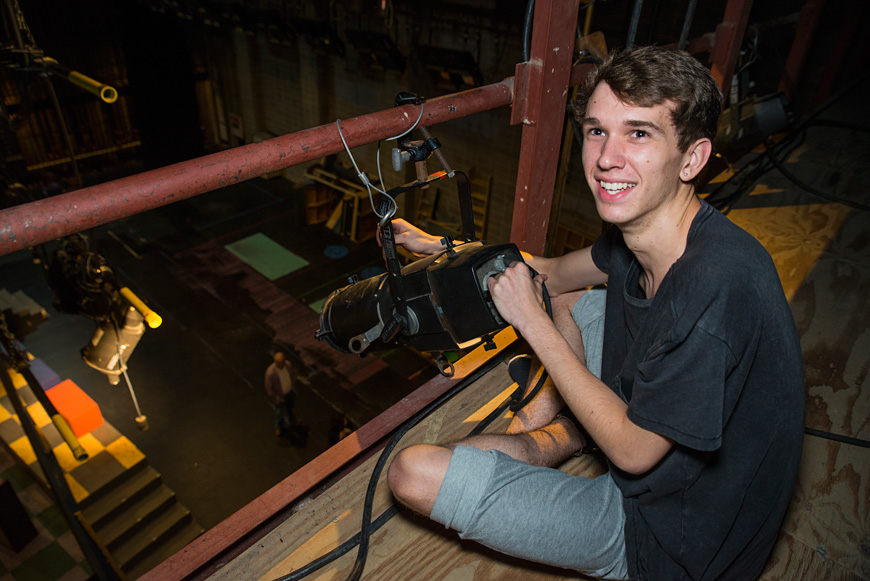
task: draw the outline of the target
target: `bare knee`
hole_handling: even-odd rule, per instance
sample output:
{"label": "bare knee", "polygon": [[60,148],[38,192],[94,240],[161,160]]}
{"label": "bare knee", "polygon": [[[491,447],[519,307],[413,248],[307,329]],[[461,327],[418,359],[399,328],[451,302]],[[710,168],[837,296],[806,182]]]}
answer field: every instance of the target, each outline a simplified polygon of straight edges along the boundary
{"label": "bare knee", "polygon": [[569,317],[573,320],[572,313],[573,308],[579,299],[586,291],[584,288],[580,290],[563,293],[553,298],[551,302],[554,313],[554,319],[557,314]]}
{"label": "bare knee", "polygon": [[399,501],[416,511],[428,516],[431,512],[441,484],[446,473],[452,453],[449,449],[438,446],[428,445],[416,445],[402,450],[395,456],[389,468],[387,476],[388,484],[394,495]]}

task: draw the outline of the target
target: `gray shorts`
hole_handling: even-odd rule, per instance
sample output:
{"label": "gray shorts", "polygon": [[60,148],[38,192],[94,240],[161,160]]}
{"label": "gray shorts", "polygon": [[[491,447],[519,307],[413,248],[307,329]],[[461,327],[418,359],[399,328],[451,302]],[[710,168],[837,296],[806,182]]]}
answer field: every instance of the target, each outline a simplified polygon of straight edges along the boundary
{"label": "gray shorts", "polygon": [[[606,579],[626,579],[627,575],[623,527],[625,522],[621,493],[608,473],[594,479],[568,475],[555,469],[535,467],[493,450],[484,451],[468,446],[456,446],[431,514],[432,519],[458,531],[461,538],[473,540],[504,553],[542,563],[578,571],[590,576]],[[582,296],[571,312],[583,334],[588,366],[596,374],[600,373],[601,342],[603,338],[604,291],[589,291]]]}

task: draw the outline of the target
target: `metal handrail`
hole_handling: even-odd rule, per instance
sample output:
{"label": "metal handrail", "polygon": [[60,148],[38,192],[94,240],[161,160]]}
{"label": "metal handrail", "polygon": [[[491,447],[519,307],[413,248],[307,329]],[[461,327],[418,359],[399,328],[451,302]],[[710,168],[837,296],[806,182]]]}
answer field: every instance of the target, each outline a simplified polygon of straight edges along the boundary
{"label": "metal handrail", "polygon": [[[211,191],[343,151],[344,147],[335,124],[331,123],[186,161],[52,197],[31,202],[0,211],[0,256]],[[464,117],[510,104],[513,97],[513,76],[500,82],[427,100],[421,122],[428,126]],[[394,136],[410,128],[420,115],[416,105],[406,105],[360,116],[341,122],[342,131],[349,147],[356,147]]]}

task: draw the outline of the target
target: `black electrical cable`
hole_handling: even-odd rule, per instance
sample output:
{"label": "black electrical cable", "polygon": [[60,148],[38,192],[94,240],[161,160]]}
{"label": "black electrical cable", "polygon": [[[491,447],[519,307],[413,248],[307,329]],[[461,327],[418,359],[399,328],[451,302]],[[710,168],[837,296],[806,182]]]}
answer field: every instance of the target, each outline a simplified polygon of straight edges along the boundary
{"label": "black electrical cable", "polygon": [[[506,408],[515,413],[530,403],[542,388],[548,377],[548,373],[544,370],[535,386],[524,399],[522,396],[525,386],[521,385],[506,400],[500,404],[473,428],[466,437],[469,437],[480,434],[490,423],[503,414]],[[543,298],[546,310],[552,320],[552,307],[549,295],[545,285],[544,284],[543,289],[544,294]]]}
{"label": "black electrical cable", "polygon": [[693,20],[697,2],[697,0],[690,0],[687,9],[683,25],[678,43],[678,50],[684,50],[687,42],[689,33]]}
{"label": "black electrical cable", "polygon": [[[302,567],[275,581],[298,581],[334,561],[350,551],[355,547],[359,545],[362,532],[355,535],[350,539],[335,549]],[[378,518],[371,523],[371,531],[375,532],[400,511],[396,504],[392,504],[389,508],[384,511]]]}
{"label": "black electrical cable", "polygon": [[[735,202],[744,195],[748,187],[773,167],[761,153],[757,156],[739,171],[732,174],[706,197],[706,201],[721,212],[727,215]],[[734,190],[729,193],[727,188],[734,184]]]}
{"label": "black electrical cable", "polygon": [[805,427],[804,432],[809,435],[826,439],[867,448],[870,448],[870,441],[850,437],[819,430],[807,427]]}
{"label": "black electrical cable", "polygon": [[[548,376],[545,370],[534,388],[529,392],[525,398],[521,398],[522,391],[526,386],[519,386],[518,390],[511,396],[509,408],[512,412],[516,412],[525,407],[539,392],[542,388]],[[551,320],[553,319],[552,305],[546,285],[542,283],[543,301],[547,313]],[[532,277],[536,277],[540,273],[529,267]]]}
{"label": "black electrical cable", "polygon": [[[418,423],[454,395],[483,376],[503,361],[504,355],[491,359],[488,364],[480,367],[453,388],[420,411],[396,433],[381,454],[370,479],[363,507],[363,520],[360,535],[359,551],[353,569],[348,577],[348,581],[358,581],[362,574],[367,558],[369,540],[371,533],[370,525],[373,499],[378,479],[391,452],[406,433]],[[461,389],[456,388],[461,385]]]}
{"label": "black electrical cable", "polygon": [[[865,82],[870,79],[870,75],[864,75],[828,99],[796,127],[792,132],[799,131],[802,140],[805,136],[807,128],[814,126],[822,126],[844,128],[867,131],[866,127],[841,122],[833,120],[818,120],[818,116],[828,109],[839,100]],[[800,188],[812,194],[832,202],[839,203],[864,211],[870,210],[870,206],[829,194],[816,189],[805,183],[784,167],[780,159],[770,153],[766,148],[765,154],[779,171],[788,179]]]}
{"label": "black electrical cable", "polygon": [[528,62],[530,59],[530,50],[531,38],[535,0],[528,0],[525,13],[523,25],[522,52],[523,62]]}
{"label": "black electrical cable", "polygon": [[[531,58],[530,53],[531,37],[533,25],[533,18],[534,14],[535,0],[528,0],[524,16],[522,38],[522,54],[523,62],[528,62]],[[590,0],[580,7],[581,12],[589,8],[599,0]],[[579,20],[578,22],[578,32],[577,36],[580,37],[579,30]]]}
{"label": "black electrical cable", "polygon": [[[746,193],[746,187],[758,179],[765,173],[775,167],[779,168],[772,157],[762,152],[741,170],[731,176],[707,196],[706,200],[723,213],[727,214],[734,202]],[[801,122],[790,130],[788,136],[770,148],[776,153],[788,148],[790,149],[782,155],[784,160],[806,137],[806,128],[813,126],[824,126],[848,128],[863,131],[867,127],[829,120],[819,120],[818,117],[842,98],[870,79],[870,74],[865,74],[830,97]],[[741,185],[731,194],[721,199],[717,197],[735,178],[742,179]],[[849,201],[838,198],[832,201],[850,204]],[[795,184],[803,188],[804,184],[798,180]],[[782,174],[788,179],[792,179],[784,172]],[[755,166],[753,170],[748,170],[751,166]]]}
{"label": "black electrical cable", "polygon": [[[763,153],[759,153],[740,170],[734,173],[707,196],[706,201],[726,215],[730,210],[733,204],[746,192],[748,187],[759,179],[766,173],[775,167]],[[771,148],[777,156],[781,153],[784,158],[791,154],[794,150],[802,145],[806,136],[804,123],[800,132],[794,131],[784,139],[774,144]],[[727,195],[722,194],[732,182],[737,182],[734,191]]]}
{"label": "black electrical cable", "polygon": [[852,201],[841,197],[828,194],[809,185],[799,179],[783,165],[769,149],[765,148],[765,152],[770,160],[783,175],[790,181],[803,190],[811,194],[829,201],[846,205],[850,207],[864,211],[870,211],[870,205]]}
{"label": "black electrical cable", "polygon": [[297,581],[345,554],[356,545],[360,547],[353,569],[348,579],[359,579],[365,565],[370,535],[392,517],[395,513],[387,515],[389,508],[375,522],[371,522],[372,503],[377,482],[389,456],[402,437],[423,419],[451,398],[503,362],[504,355],[494,357],[421,410],[401,426],[382,451],[370,478],[364,502],[362,524],[360,533],[333,551],[297,570],[274,581]]}
{"label": "black electrical cable", "polygon": [[635,0],[632,12],[632,16],[629,24],[629,28],[625,45],[626,50],[633,47],[635,39],[642,10],[643,0]]}
{"label": "black electrical cable", "polygon": [[[517,392],[516,392],[500,404],[482,420],[468,433],[466,437],[474,436],[480,434],[486,427],[503,414],[513,400]],[[520,388],[521,391],[522,386]]]}
{"label": "black electrical cable", "polygon": [[[870,128],[846,123],[834,120],[815,119],[802,124],[799,131],[791,133],[789,137],[769,147],[765,147],[765,151],[759,154],[741,170],[728,178],[707,196],[706,201],[727,215],[734,203],[748,191],[750,185],[758,180],[766,173],[773,169],[779,170],[785,178],[807,192],[832,202],[839,203],[864,211],[870,210],[870,206],[817,190],[802,181],[783,165],[782,160],[786,158],[805,141],[807,129],[816,126],[840,128],[868,132]],[[732,193],[723,196],[724,189],[735,180],[739,180]]]}
{"label": "black electrical cable", "polygon": [[579,9],[581,12],[589,8],[597,2],[600,0],[587,0]]}

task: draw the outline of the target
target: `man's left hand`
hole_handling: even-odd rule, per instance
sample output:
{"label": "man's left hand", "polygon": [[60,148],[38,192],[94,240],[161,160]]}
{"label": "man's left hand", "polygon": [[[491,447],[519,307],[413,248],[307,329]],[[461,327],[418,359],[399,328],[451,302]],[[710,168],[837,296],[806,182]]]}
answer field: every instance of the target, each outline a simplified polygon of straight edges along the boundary
{"label": "man's left hand", "polygon": [[543,294],[543,284],[547,279],[546,274],[540,274],[533,278],[527,265],[519,261],[511,264],[504,273],[488,278],[487,283],[496,307],[502,317],[520,332],[524,323],[545,312],[542,310]]}

